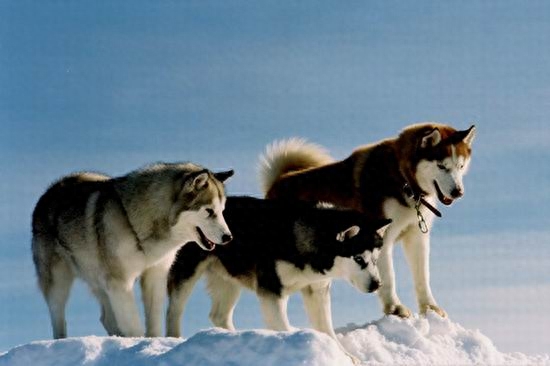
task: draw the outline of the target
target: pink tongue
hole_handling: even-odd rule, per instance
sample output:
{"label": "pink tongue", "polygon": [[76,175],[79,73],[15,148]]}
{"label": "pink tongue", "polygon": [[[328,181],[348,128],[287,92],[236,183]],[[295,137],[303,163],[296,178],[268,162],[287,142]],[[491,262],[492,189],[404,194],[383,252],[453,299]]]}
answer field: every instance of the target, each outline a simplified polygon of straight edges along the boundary
{"label": "pink tongue", "polygon": [[444,204],[447,205],[448,205],[452,204],[453,200],[449,198],[445,197],[443,201]]}

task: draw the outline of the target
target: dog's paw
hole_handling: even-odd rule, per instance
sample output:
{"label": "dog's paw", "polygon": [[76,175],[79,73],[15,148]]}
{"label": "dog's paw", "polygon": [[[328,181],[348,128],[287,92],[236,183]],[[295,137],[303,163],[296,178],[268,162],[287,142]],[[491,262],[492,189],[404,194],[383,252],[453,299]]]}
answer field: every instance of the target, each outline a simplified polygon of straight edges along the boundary
{"label": "dog's paw", "polygon": [[434,312],[443,318],[447,318],[447,314],[443,309],[436,305],[432,304],[425,304],[420,307],[420,314],[425,315],[428,311],[432,311]]}
{"label": "dog's paw", "polygon": [[410,309],[409,309],[405,306],[401,304],[395,304],[391,305],[386,305],[384,308],[384,313],[387,315],[395,315],[401,318],[408,318],[412,316],[412,313]]}
{"label": "dog's paw", "polygon": [[362,361],[360,359],[353,355],[347,352],[346,353],[348,357],[350,357],[351,360],[354,365],[361,365],[362,363]]}

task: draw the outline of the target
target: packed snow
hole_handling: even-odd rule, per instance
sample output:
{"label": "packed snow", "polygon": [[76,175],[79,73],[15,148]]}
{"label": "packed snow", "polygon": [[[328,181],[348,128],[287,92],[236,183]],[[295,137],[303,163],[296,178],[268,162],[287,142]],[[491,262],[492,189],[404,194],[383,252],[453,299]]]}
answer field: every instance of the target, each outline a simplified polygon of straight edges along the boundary
{"label": "packed snow", "polygon": [[[129,338],[92,336],[52,341],[39,341],[17,347],[0,355],[0,365],[21,366],[35,365],[69,366],[80,365],[107,366],[116,365],[123,366],[158,365],[215,366],[226,365],[253,366],[286,365],[345,366],[353,364],[350,358],[344,354],[333,340],[324,334],[311,330],[298,330],[290,332],[279,332],[263,330],[228,331],[216,328],[199,332],[187,339],[165,338]],[[550,365],[549,355],[528,356],[520,353],[505,354],[498,351],[491,340],[476,330],[468,330],[448,319],[443,319],[433,313],[426,316],[418,316],[405,320],[390,316],[362,326],[350,325],[338,330],[340,341],[352,353],[359,357],[364,365],[544,365]]]}

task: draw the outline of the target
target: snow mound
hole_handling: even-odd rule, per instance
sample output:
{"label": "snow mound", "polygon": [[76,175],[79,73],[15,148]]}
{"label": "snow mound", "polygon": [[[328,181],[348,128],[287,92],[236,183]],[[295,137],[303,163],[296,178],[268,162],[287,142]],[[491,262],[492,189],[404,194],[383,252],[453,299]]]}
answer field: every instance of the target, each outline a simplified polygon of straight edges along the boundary
{"label": "snow mound", "polygon": [[[173,365],[200,366],[228,365],[251,366],[288,365],[343,366],[352,365],[351,361],[328,336],[311,330],[300,330],[289,332],[277,332],[265,330],[228,331],[219,329],[211,329],[199,332],[188,339],[162,338],[126,338],[93,336],[52,341],[40,341],[17,347],[0,355],[0,365],[20,366],[37,365],[67,366],[80,365],[106,366],[117,365],[154,365],[169,366]],[[468,330],[447,319],[442,319],[433,313],[426,316],[404,320],[394,317],[386,317],[364,326],[349,325],[339,330],[339,338],[343,345],[362,360],[365,365],[393,364],[399,365],[550,365],[549,355],[529,356],[519,353],[505,354],[498,351],[491,340],[476,330]]]}
{"label": "snow mound", "polygon": [[467,330],[460,325],[430,312],[425,317],[416,315],[409,319],[402,319],[392,316],[383,318],[372,323],[361,326],[348,325],[344,328],[337,329],[339,338],[344,347],[364,361],[365,365],[389,364],[394,365],[523,365],[550,365],[549,355],[529,356],[519,353],[506,354],[499,352],[490,339],[477,330]]}
{"label": "snow mound", "polygon": [[314,365],[352,365],[351,360],[342,352],[334,341],[326,335],[310,330],[303,330],[291,332],[277,332],[265,330],[255,330],[231,332],[220,329],[211,329],[199,332],[187,340],[171,338],[136,338],[102,337],[93,336],[52,341],[40,341],[17,347],[0,356],[0,365],[21,366],[72,366],[77,365],[110,366],[115,365],[119,366],[158,365],[164,366],[179,365],[215,366],[226,365],[244,366]]}

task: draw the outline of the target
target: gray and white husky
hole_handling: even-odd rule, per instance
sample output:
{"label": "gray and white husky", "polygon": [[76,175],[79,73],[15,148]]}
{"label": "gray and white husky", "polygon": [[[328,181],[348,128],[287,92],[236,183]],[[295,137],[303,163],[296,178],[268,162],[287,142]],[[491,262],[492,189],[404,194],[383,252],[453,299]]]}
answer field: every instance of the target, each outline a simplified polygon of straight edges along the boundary
{"label": "gray and white husky", "polygon": [[140,277],[146,320],[146,335],[161,336],[161,316],[166,294],[167,273],[178,249],[187,242],[196,242],[205,251],[213,250],[216,245],[228,243],[233,238],[222,214],[225,204],[224,181],[232,175],[233,171],[213,173],[197,165],[189,163],[158,163],[116,178],[94,173],[80,173],[64,177],[49,188],[38,201],[33,214],[32,227],[33,234],[32,249],[39,285],[49,308],[54,338],[66,337],[65,307],[73,280],[78,276],[87,283],[101,304],[101,321],[109,335],[143,336],[144,332],[134,297],[133,286],[136,279]]}
{"label": "gray and white husky", "polygon": [[378,289],[380,283],[376,260],[383,240],[376,230],[392,221],[387,219],[368,222],[364,215],[354,211],[329,208],[320,208],[301,202],[288,202],[281,200],[264,200],[247,197],[228,197],[224,215],[235,238],[230,244],[207,252],[199,250],[193,245],[181,248],[171,269],[168,282],[169,306],[167,317],[167,336],[180,336],[181,316],[188,297],[198,279],[205,273],[212,302],[210,317],[213,325],[234,330],[232,315],[242,286],[255,291],[259,299],[265,323],[268,328],[283,331],[291,329],[286,312],[288,297],[292,293],[301,289],[306,310],[313,328],[327,334],[339,343],[332,326],[330,295],[327,287],[333,278],[346,279],[361,292],[372,292]]}

